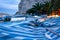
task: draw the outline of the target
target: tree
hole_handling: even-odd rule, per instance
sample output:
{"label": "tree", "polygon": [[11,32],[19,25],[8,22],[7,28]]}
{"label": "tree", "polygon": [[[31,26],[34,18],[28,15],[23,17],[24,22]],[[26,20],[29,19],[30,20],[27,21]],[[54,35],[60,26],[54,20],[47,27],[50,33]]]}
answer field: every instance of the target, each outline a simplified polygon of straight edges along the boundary
{"label": "tree", "polygon": [[51,4],[53,2],[52,6],[53,4],[52,9],[53,10],[57,10],[60,6],[60,0],[55,0],[53,1],[51,0]]}
{"label": "tree", "polygon": [[30,15],[30,14],[35,12],[36,11],[32,8],[30,9],[29,9],[25,12]]}
{"label": "tree", "polygon": [[53,13],[56,13],[56,11],[59,7],[60,9],[60,1],[58,0],[52,0],[49,2],[45,2],[44,7],[43,5],[43,10],[46,11],[47,14],[49,15]]}
{"label": "tree", "polygon": [[43,4],[42,4],[38,2],[38,4],[37,2],[34,6],[33,4],[33,9],[38,12],[41,12],[43,7]]}
{"label": "tree", "polygon": [[43,13],[45,10],[45,13],[49,15],[50,13],[49,14],[50,10],[51,5],[50,2],[45,2],[44,6],[43,7],[43,11],[42,9]]}
{"label": "tree", "polygon": [[26,12],[30,14],[30,13],[35,14],[35,12],[38,12],[38,14],[42,12],[42,4],[38,2],[37,4],[36,2],[36,4],[32,6],[32,8],[27,10]]}
{"label": "tree", "polygon": [[40,15],[44,13],[44,14],[48,14],[49,15],[53,13],[53,12],[56,13],[56,11],[59,7],[60,9],[60,0],[52,0],[49,2],[45,2],[45,4],[43,4],[39,3],[39,2],[32,6],[32,8],[27,10],[27,13],[31,14],[29,13],[35,14],[36,13]]}
{"label": "tree", "polygon": [[56,11],[59,7],[60,9],[60,0],[51,0],[51,10],[50,8],[51,12],[54,12],[54,10],[56,14]]}

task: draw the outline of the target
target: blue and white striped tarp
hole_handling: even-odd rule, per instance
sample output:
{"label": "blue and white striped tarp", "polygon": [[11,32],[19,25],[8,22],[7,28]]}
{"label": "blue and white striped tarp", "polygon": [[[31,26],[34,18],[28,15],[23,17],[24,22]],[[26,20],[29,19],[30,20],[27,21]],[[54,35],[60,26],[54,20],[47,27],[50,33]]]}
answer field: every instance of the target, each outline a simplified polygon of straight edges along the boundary
{"label": "blue and white striped tarp", "polygon": [[60,34],[57,33],[57,30],[60,30],[58,29],[55,31],[51,29],[45,29],[47,30],[45,34],[46,37],[52,40],[60,40],[59,37],[60,39]]}
{"label": "blue and white striped tarp", "polygon": [[[41,27],[37,27],[33,26],[36,24],[30,21],[25,21],[23,22],[15,22],[8,24],[10,23],[0,24],[0,40],[50,40],[49,38],[46,38],[45,33],[49,32],[50,33],[52,32],[46,31],[46,29]],[[51,36],[52,39],[51,40],[53,40],[53,38]],[[53,36],[55,36],[54,33]],[[56,36],[58,37],[57,34]],[[55,38],[56,40],[56,37]]]}

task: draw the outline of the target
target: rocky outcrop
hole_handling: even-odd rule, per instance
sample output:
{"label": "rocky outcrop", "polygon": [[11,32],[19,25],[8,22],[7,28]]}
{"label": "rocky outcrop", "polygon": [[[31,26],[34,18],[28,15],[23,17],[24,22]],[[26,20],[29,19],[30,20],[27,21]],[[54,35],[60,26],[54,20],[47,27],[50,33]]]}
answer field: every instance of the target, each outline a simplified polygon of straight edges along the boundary
{"label": "rocky outcrop", "polygon": [[23,14],[21,15],[25,15],[26,11],[32,7],[32,5],[33,5],[38,2],[43,3],[46,1],[50,1],[48,0],[21,0],[21,2],[19,4],[19,11],[18,11],[20,15]]}

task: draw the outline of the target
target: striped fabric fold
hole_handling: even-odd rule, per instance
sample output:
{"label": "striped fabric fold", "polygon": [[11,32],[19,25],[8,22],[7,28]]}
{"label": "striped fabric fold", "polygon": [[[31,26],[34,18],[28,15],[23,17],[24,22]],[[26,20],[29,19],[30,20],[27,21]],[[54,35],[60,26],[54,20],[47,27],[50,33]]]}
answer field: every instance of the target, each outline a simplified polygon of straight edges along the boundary
{"label": "striped fabric fold", "polygon": [[[27,21],[27,22],[15,22],[15,23],[11,23],[9,25],[5,25],[5,24],[2,25],[0,24],[0,40],[50,40],[50,39],[53,40],[53,39],[56,39],[59,38],[60,36],[57,35],[58,35],[50,31],[50,30],[42,27],[36,27],[36,25],[35,25],[36,23],[31,21]],[[59,30],[59,29],[58,30]],[[46,30],[47,30],[47,31]],[[56,31],[57,31],[57,30]],[[58,32],[57,33],[58,33]]]}

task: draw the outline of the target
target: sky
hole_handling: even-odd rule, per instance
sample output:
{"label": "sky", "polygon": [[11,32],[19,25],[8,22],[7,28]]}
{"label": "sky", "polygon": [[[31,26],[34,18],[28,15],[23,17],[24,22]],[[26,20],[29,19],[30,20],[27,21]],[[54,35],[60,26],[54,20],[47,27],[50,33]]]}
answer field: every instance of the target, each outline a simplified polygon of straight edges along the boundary
{"label": "sky", "polygon": [[0,0],[0,13],[6,13],[10,15],[14,15],[18,10],[18,5],[20,1],[21,0]]}

